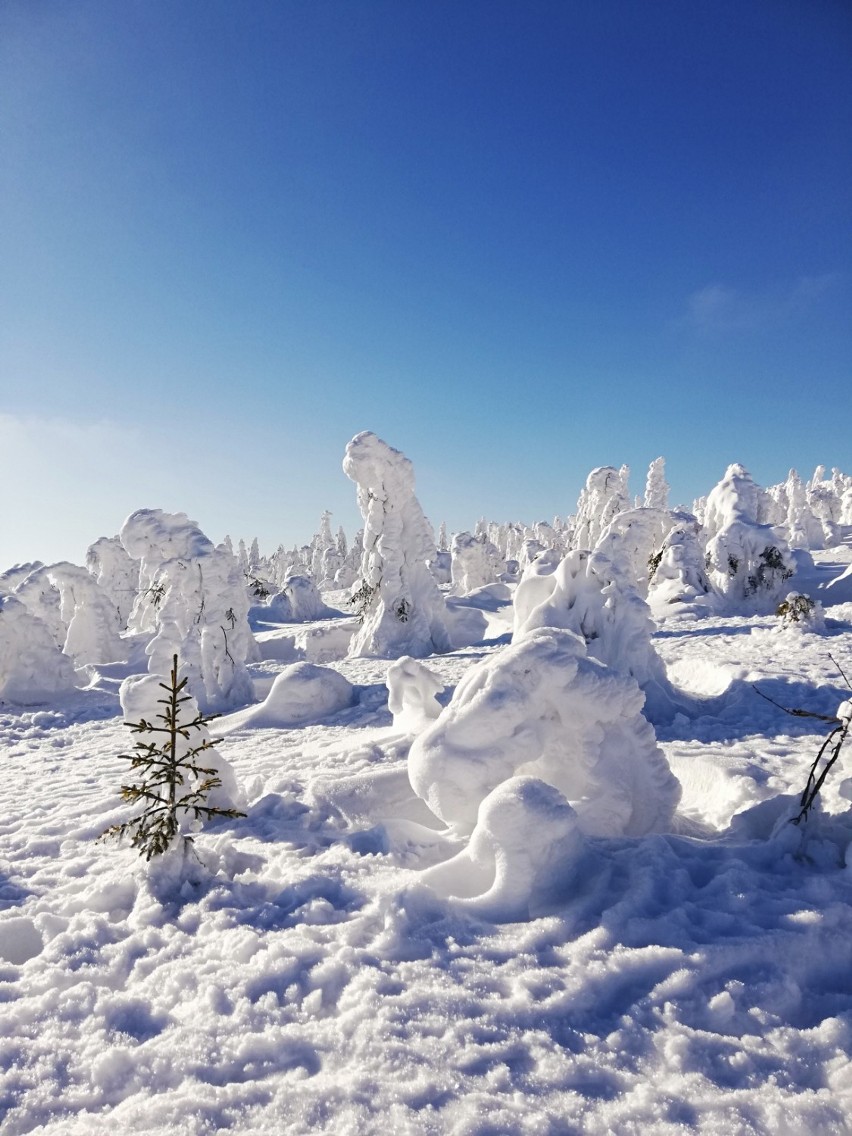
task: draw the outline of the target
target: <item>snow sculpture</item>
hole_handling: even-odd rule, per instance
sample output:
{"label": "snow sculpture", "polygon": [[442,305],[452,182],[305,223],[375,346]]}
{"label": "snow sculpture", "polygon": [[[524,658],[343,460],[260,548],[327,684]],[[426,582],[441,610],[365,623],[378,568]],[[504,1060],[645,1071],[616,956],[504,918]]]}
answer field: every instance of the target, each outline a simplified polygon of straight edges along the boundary
{"label": "snow sculpture", "polygon": [[570,631],[541,627],[468,670],[439,718],[413,742],[409,757],[409,778],[415,791],[441,820],[463,832],[473,831],[482,802],[494,789],[516,775],[534,776],[559,790],[577,812],[580,830],[593,835],[640,835],[669,826],[680,797],[680,788],[655,740],[654,730],[641,713],[644,697],[635,680],[587,657],[583,639]]}
{"label": "snow sculpture", "polygon": [[548,913],[570,894],[587,849],[575,812],[558,790],[535,777],[512,777],[497,787],[483,801],[468,845],[452,859],[425,871],[420,878],[439,893],[455,897],[458,905],[492,921],[521,921]]}
{"label": "snow sculpture", "polygon": [[476,537],[466,531],[453,535],[452,542],[452,562],[451,566],[452,592],[456,595],[465,595],[496,580],[500,566],[498,549],[486,538]]}
{"label": "snow sculpture", "polygon": [[358,486],[358,503],[365,521],[364,546],[358,590],[352,596],[363,622],[351,642],[350,657],[398,657],[404,654],[420,657],[449,649],[443,599],[427,564],[436,550],[433,532],[414,494],[414,476],[410,460],[372,433],[363,431],[347,445],[343,465],[344,471]]}
{"label": "snow sculpture", "polygon": [[119,613],[119,620],[122,631],[127,625],[139,588],[140,563],[129,556],[121,543],[120,538],[118,536],[111,538],[101,537],[87,549],[86,560],[87,569],[111,598]]}
{"label": "snow sculpture", "polygon": [[578,501],[574,539],[575,547],[591,549],[595,546],[600,536],[616,514],[631,507],[627,484],[629,471],[625,465],[620,470],[610,467],[598,467],[590,472]]}
{"label": "snow sculpture", "polygon": [[771,604],[777,601],[787,580],[794,574],[794,563],[787,546],[775,529],[758,521],[762,505],[761,494],[745,468],[737,463],[728,467],[725,477],[708,495],[705,517],[705,527],[710,536],[706,551],[710,583],[733,606]]}
{"label": "snow sculpture", "polygon": [[662,456],[650,463],[646,481],[643,503],[646,508],[661,510],[668,510],[668,503],[669,487],[665,479],[665,460]]}
{"label": "snow sculpture", "polygon": [[444,683],[438,675],[419,661],[408,656],[403,656],[388,667],[386,683],[389,692],[388,707],[393,716],[394,729],[412,733],[418,732],[439,716],[441,709],[436,697],[444,690]]}
{"label": "snow sculpture", "polygon": [[185,514],[145,509],[133,513],[122,526],[121,541],[130,556],[141,561],[140,581],[144,590],[138,596],[130,621],[130,630],[152,630],[156,633],[147,648],[150,674],[162,676],[170,673],[174,653],[180,657],[181,677],[188,676],[189,689],[204,714],[225,710],[254,700],[254,691],[245,664],[260,657],[248,624],[248,603],[242,571],[236,558],[222,545],[217,548]]}
{"label": "snow sculpture", "polygon": [[[168,680],[160,674],[135,675],[125,679],[119,689],[119,698],[125,722],[132,723],[141,721],[154,722],[163,712],[163,700],[166,696]],[[212,770],[222,783],[207,793],[204,802],[212,808],[245,810],[246,799],[231,766],[214,746],[204,751],[199,764]],[[178,736],[178,757],[184,757],[192,749],[211,739],[208,730],[203,725],[191,731],[188,737]],[[189,699],[182,706],[181,722],[193,721],[199,715],[199,706],[186,687],[181,695]],[[140,739],[145,740],[147,735],[139,735]],[[186,818],[187,827],[192,823]]]}
{"label": "snow sculpture", "polygon": [[585,641],[589,654],[619,672],[634,677],[647,697],[647,713],[652,720],[669,720],[680,708],[677,696],[666,676],[665,666],[653,646],[652,635],[655,630],[648,607],[631,582],[626,554],[619,547],[620,536],[612,533],[607,545],[608,555],[599,549],[592,553],[582,550],[573,550],[560,562],[554,573],[538,582],[536,594],[542,597],[534,604],[528,579],[522,580],[516,592],[513,642],[519,641],[537,628],[562,628],[577,632]]}
{"label": "snow sculpture", "polygon": [[48,627],[13,596],[0,596],[0,700],[26,705],[35,704],[76,689],[75,669],[72,660],[59,649]]}
{"label": "snow sculpture", "polygon": [[666,538],[649,583],[648,603],[654,615],[659,617],[675,614],[705,614],[713,606],[711,587],[705,571],[704,553],[694,525],[682,524],[674,527]]}

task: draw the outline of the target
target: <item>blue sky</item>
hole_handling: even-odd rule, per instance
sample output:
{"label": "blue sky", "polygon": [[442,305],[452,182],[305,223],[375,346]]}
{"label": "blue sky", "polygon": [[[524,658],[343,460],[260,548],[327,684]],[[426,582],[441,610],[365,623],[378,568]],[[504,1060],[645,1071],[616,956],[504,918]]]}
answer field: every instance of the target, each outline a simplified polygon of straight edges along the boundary
{"label": "blue sky", "polygon": [[675,499],[688,503],[740,460],[765,484],[822,462],[852,471],[849,423],[852,406],[852,8],[843,0],[583,0],[428,0],[177,0],[4,0],[0,13],[0,560],[82,558],[87,545],[141,506],[187,511],[214,538],[258,535],[263,549],[308,540],[324,507],[351,532],[358,520],[354,489],[339,469],[345,443],[369,428],[413,459],[421,502],[435,524],[470,528],[478,517],[534,520],[572,512],[586,472],[595,465],[630,463],[633,492],[641,492],[648,463],[662,453]]}

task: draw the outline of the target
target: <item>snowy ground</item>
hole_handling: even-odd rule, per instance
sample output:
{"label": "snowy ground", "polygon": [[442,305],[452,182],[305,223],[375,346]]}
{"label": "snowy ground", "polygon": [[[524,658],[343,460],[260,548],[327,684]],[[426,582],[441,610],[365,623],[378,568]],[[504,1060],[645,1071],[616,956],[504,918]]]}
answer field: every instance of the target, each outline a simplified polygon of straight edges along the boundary
{"label": "snowy ground", "polygon": [[[828,817],[815,818],[807,844],[790,825],[781,838],[770,835],[785,795],[800,790],[824,732],[822,723],[788,716],[753,692],[753,683],[777,702],[831,715],[847,692],[830,655],[852,677],[852,603],[829,606],[826,634],[777,632],[773,617],[671,622],[655,639],[677,685],[710,698],[703,712],[657,731],[684,793],[677,834],[594,842],[584,875],[562,910],[530,922],[496,926],[464,914],[417,879],[436,851],[400,840],[380,816],[354,825],[332,804],[345,776],[403,766],[410,739],[393,730],[381,660],[333,663],[358,689],[357,704],[322,722],[288,730],[222,725],[222,750],[249,792],[248,817],[209,826],[196,843],[218,872],[178,896],[166,871],[146,869],[131,850],[94,842],[101,830],[128,815],[117,798],[131,737],[118,716],[117,675],[105,669],[91,687],[59,705],[21,710],[0,707],[4,790],[0,832],[0,1132],[62,1135],[239,1133],[550,1134],[590,1133],[834,1134],[852,1132],[852,875],[842,861],[852,828],[836,786],[852,773],[852,754],[825,788]],[[500,613],[492,614],[487,643],[429,661],[451,686],[483,653],[499,650]],[[285,661],[273,659],[253,668],[262,693]]]}

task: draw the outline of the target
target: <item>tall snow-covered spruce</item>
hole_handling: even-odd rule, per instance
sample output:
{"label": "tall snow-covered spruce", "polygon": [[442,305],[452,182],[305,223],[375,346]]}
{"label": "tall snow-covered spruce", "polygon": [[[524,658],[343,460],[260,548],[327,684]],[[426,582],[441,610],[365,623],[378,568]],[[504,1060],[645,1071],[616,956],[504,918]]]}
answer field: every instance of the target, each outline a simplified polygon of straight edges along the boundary
{"label": "tall snow-covered spruce", "polygon": [[370,432],[361,432],[347,445],[343,462],[344,473],[357,485],[358,502],[365,524],[360,574],[352,597],[363,623],[354,636],[348,653],[353,657],[421,657],[450,649],[445,604],[428,565],[436,550],[434,534],[415,496],[413,465],[404,455]]}

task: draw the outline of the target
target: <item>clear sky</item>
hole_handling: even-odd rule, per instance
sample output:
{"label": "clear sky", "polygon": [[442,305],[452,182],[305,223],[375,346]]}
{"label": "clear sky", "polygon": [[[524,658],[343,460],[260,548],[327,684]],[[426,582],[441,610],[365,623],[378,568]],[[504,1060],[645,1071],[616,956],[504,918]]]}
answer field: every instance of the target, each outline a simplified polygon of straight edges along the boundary
{"label": "clear sky", "polygon": [[258,535],[263,551],[309,539],[324,507],[351,533],[358,519],[354,489],[339,468],[345,443],[360,430],[371,429],[413,459],[422,505],[435,524],[471,528],[477,518],[537,520],[570,513],[590,467],[628,462],[633,492],[642,492],[648,462],[662,453],[676,503],[708,491],[731,461],[742,461],[764,485],[820,463],[852,470],[852,7],[845,0],[89,0],[2,0],[0,27],[0,568],[20,559],[81,559],[90,541],[116,532],[127,512],[143,506],[187,511],[214,538]]}

